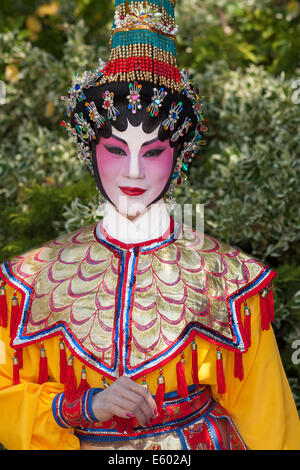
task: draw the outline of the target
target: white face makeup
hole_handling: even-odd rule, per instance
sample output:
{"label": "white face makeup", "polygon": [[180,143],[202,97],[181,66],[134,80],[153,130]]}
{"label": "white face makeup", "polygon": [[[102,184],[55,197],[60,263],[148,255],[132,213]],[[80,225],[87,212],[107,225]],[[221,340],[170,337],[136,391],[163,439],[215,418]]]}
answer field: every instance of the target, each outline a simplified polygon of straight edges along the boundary
{"label": "white face makeup", "polygon": [[150,134],[145,133],[142,128],[142,124],[137,128],[128,123],[127,131],[121,132],[114,129],[111,137],[107,139],[101,137],[100,141],[96,148],[98,170],[104,190],[119,212],[128,217],[133,218],[142,214],[153,201],[160,195],[169,179],[173,164],[173,154],[174,150],[170,145],[168,140],[163,142],[158,139],[158,128]]}

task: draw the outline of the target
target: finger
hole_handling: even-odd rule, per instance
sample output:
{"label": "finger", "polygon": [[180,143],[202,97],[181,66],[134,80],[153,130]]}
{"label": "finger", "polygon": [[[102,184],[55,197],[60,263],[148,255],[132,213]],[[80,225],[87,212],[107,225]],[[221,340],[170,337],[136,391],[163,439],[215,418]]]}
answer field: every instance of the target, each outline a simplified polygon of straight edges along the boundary
{"label": "finger", "polygon": [[[143,392],[143,394],[138,394],[129,389],[123,388],[120,391],[119,395],[123,398],[137,405],[146,417],[146,421],[149,422],[154,416],[154,410],[152,405],[148,402],[147,397],[147,391]],[[156,406],[155,402],[154,404],[154,408]]]}
{"label": "finger", "polygon": [[151,414],[149,418],[153,417],[157,414],[156,403],[149,390],[148,387],[138,384],[132,380],[127,377],[123,377],[125,379],[122,384],[122,389],[126,387],[126,388],[143,397],[145,401],[150,408],[151,410]]}
{"label": "finger", "polygon": [[141,401],[135,403],[124,398],[116,395],[111,395],[111,410],[115,413],[115,409],[122,410],[122,415],[116,415],[125,418],[135,417],[140,425],[145,426],[149,419],[146,415],[141,405]]}

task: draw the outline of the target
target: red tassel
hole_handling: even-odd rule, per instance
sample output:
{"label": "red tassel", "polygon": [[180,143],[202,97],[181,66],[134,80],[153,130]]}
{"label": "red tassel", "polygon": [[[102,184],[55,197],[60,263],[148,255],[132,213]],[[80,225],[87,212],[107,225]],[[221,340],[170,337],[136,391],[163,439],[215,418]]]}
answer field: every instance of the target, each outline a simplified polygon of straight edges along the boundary
{"label": "red tassel", "polygon": [[61,338],[59,347],[60,349],[60,383],[64,384],[66,379],[67,361],[66,352],[64,344]]}
{"label": "red tassel", "polygon": [[246,303],[245,301],[244,304],[244,328],[247,344],[249,348],[251,345],[251,312],[249,308]]}
{"label": "red tassel", "polygon": [[48,370],[47,357],[45,349],[43,345],[43,343],[40,352],[39,372],[39,376],[38,381],[39,384],[42,384],[48,381]]}
{"label": "red tassel", "polygon": [[7,300],[6,296],[5,283],[3,282],[0,289],[0,326],[2,326],[5,328],[7,327],[8,321],[8,317]]}
{"label": "red tassel", "polygon": [[76,378],[73,367],[73,358],[71,355],[67,363],[65,382],[65,396],[67,403],[71,403],[75,401],[77,397],[77,383]]}
{"label": "red tassel", "polygon": [[85,367],[83,365],[81,375],[81,381],[78,388],[77,392],[78,396],[82,395],[85,391],[89,389],[90,387],[87,381],[87,375]]}
{"label": "red tassel", "polygon": [[226,391],[226,387],[224,373],[223,367],[222,354],[218,347],[217,349],[216,369],[217,378],[218,392],[220,394],[224,394]]}
{"label": "red tassel", "polygon": [[22,369],[23,367],[23,351],[22,349],[18,349],[17,351],[16,349],[16,355],[18,359],[19,369]]}
{"label": "red tassel", "polygon": [[16,385],[20,384],[19,370],[19,366],[18,359],[16,355],[16,353],[13,359],[13,380],[12,385]]}
{"label": "red tassel", "polygon": [[238,378],[240,379],[238,380],[243,380],[244,374],[242,358],[242,354],[238,352],[235,352],[234,365],[234,376]]}
{"label": "red tassel", "polygon": [[270,285],[269,292],[267,299],[267,306],[269,317],[269,321],[270,323],[274,321],[274,302],[273,289]]}
{"label": "red tassel", "polygon": [[182,357],[180,361],[176,364],[177,382],[177,390],[178,396],[183,397],[188,397],[189,394],[185,375],[184,366],[184,356],[182,353]]}
{"label": "red tassel", "polygon": [[158,414],[160,414],[162,410],[165,392],[165,381],[162,373],[162,369],[160,369],[160,374],[157,380],[157,382],[158,386],[156,391],[155,400],[157,407]]}
{"label": "red tassel", "polygon": [[198,360],[197,345],[195,341],[193,341],[191,345],[192,349],[192,374],[193,384],[197,385],[199,384],[198,369]]}
{"label": "red tassel", "polygon": [[261,294],[260,295],[260,301],[261,321],[261,329],[264,330],[268,330],[270,327],[269,318],[269,314],[267,304],[267,299],[268,293],[267,289],[263,289]]}
{"label": "red tassel", "polygon": [[15,336],[18,323],[19,313],[19,305],[18,300],[16,296],[16,290],[13,295],[11,307],[11,312],[10,331],[10,336],[12,340]]}

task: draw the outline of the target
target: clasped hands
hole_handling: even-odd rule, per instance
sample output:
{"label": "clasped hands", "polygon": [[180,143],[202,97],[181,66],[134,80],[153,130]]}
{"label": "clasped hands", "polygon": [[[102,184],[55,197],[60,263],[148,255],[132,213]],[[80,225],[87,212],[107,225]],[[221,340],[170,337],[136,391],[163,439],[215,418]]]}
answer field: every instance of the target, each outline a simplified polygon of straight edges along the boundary
{"label": "clasped hands", "polygon": [[107,388],[93,396],[92,406],[93,412],[95,416],[100,422],[110,420],[113,416],[117,416],[121,418],[135,418],[141,426],[148,427],[158,415],[156,403],[147,387],[138,384],[126,376],[122,376]]}

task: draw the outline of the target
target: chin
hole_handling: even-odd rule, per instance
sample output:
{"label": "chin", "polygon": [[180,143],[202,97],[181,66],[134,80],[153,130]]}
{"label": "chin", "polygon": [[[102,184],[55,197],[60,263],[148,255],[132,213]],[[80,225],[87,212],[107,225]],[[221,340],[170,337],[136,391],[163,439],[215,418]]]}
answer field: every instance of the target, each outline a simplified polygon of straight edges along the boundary
{"label": "chin", "polygon": [[129,198],[121,198],[116,205],[118,211],[123,215],[127,217],[137,217],[147,210],[148,204],[144,201],[136,201],[132,202],[127,199]]}

